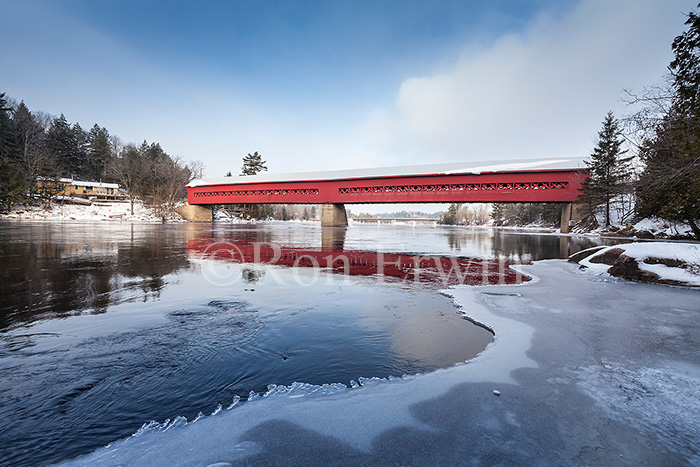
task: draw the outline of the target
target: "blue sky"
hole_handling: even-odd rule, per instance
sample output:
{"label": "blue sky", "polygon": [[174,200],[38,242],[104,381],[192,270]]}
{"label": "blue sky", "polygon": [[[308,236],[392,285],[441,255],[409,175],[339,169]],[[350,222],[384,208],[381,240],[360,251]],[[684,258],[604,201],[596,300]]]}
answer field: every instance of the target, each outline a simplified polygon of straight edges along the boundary
{"label": "blue sky", "polygon": [[61,114],[87,128],[97,123],[127,142],[158,141],[169,154],[205,163],[207,177],[239,171],[242,156],[255,150],[263,154],[271,171],[282,172],[466,161],[588,155],[607,110],[623,116],[622,88],[637,89],[658,82],[671,58],[670,43],[683,29],[684,14],[694,8],[694,0],[472,1],[262,1],[0,0],[0,91],[25,102],[31,109]]}

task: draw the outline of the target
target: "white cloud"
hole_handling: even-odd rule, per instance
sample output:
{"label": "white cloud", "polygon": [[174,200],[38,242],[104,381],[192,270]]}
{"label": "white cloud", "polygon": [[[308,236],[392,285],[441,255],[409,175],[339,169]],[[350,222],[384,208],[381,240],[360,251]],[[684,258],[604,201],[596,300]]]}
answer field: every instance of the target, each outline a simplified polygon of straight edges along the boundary
{"label": "white cloud", "polygon": [[592,148],[592,142],[607,111],[614,110],[618,116],[624,113],[621,90],[651,84],[660,78],[671,58],[670,43],[683,29],[684,14],[694,6],[689,1],[659,2],[585,0],[563,18],[557,18],[544,14],[536,18],[522,34],[503,36],[489,48],[476,53],[466,53],[454,64],[429,76],[413,77],[404,80],[398,91],[393,109],[375,109],[366,120],[367,139],[378,149],[392,155],[392,163],[418,163],[422,162],[569,156],[586,156]]}

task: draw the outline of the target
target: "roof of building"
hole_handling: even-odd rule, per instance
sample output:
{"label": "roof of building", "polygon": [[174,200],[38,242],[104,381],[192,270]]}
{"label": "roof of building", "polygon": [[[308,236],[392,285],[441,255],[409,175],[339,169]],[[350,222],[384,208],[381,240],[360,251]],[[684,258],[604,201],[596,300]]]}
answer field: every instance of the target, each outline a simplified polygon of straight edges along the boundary
{"label": "roof of building", "polygon": [[553,170],[576,170],[586,168],[585,158],[571,158],[489,161],[421,165],[328,171],[285,173],[262,173],[257,175],[224,177],[192,180],[187,186],[191,187],[212,185],[268,182],[336,180],[362,178],[394,177],[420,175],[477,174],[488,172],[519,172]]}
{"label": "roof of building", "polygon": [[91,187],[98,187],[118,189],[120,185],[113,183],[83,181],[66,178],[62,178],[58,180],[64,183],[68,183],[73,185]]}

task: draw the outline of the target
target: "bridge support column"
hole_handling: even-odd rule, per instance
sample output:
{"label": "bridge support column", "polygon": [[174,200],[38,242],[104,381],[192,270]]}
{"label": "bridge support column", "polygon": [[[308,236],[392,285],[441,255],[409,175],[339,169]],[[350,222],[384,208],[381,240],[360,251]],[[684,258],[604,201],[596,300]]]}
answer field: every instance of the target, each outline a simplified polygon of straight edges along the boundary
{"label": "bridge support column", "polygon": [[570,233],[572,227],[577,223],[582,220],[582,206],[578,203],[567,203],[562,206],[560,229],[560,233]]}
{"label": "bridge support column", "polygon": [[213,213],[212,208],[204,206],[198,205],[191,205],[185,202],[185,204],[174,209],[176,212],[186,220],[190,222],[213,222]]}
{"label": "bridge support column", "polygon": [[347,214],[343,204],[332,204],[328,203],[322,205],[321,222],[322,227],[346,226],[348,225],[347,218]]}

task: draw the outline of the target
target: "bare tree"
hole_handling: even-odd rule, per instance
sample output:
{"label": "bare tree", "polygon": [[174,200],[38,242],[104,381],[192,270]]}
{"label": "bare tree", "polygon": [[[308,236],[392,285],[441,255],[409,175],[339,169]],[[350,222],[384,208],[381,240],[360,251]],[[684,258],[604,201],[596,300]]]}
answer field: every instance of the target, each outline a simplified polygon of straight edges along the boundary
{"label": "bare tree", "polygon": [[164,220],[174,207],[177,202],[184,198],[186,194],[185,187],[188,182],[192,180],[192,170],[178,157],[164,157],[154,162],[153,171],[157,178],[157,182],[153,185],[153,195],[151,202],[153,206]]}
{"label": "bare tree", "polygon": [[128,144],[124,146],[116,157],[112,159],[109,169],[110,174],[124,187],[130,200],[131,214],[134,215],[134,201],[141,184],[148,174],[145,169],[144,159],[138,147],[132,144]]}

